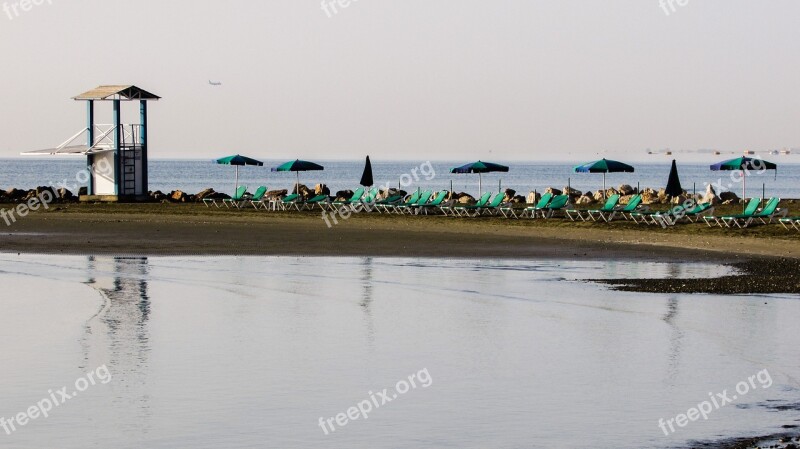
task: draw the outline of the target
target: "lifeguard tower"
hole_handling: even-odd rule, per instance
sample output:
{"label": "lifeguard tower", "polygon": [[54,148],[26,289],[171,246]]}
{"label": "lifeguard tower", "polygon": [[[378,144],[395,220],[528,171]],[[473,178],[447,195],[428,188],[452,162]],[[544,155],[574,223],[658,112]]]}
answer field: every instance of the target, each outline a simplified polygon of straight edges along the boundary
{"label": "lifeguard tower", "polygon": [[[133,85],[103,85],[72,98],[77,101],[85,101],[87,105],[87,126],[71,138],[54,149],[31,152],[24,154],[83,155],[87,156],[87,170],[89,174],[87,194],[80,197],[81,201],[140,201],[148,199],[148,133],[147,103],[161,98]],[[124,124],[122,118],[122,102],[134,102],[139,101],[139,124]],[[112,120],[110,124],[95,124],[95,102],[111,102],[112,110]],[[76,144],[85,135],[86,145]]]}

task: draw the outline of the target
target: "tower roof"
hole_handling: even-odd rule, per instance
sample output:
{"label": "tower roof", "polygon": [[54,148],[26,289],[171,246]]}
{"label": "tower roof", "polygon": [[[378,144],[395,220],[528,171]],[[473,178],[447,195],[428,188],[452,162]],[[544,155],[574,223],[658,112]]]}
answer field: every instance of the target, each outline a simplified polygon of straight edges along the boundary
{"label": "tower roof", "polygon": [[123,101],[144,100],[159,100],[160,97],[144,90],[133,85],[102,85],[72,98],[75,100],[93,100],[104,101],[119,100]]}

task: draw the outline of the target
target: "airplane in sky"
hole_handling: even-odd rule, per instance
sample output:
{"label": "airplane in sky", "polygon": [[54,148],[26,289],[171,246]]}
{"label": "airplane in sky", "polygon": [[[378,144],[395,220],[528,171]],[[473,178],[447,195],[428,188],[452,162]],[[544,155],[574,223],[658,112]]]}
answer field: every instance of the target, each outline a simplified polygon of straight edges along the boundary
{"label": "airplane in sky", "polygon": [[216,82],[209,80],[209,84],[212,86],[221,86],[222,84],[222,82]]}

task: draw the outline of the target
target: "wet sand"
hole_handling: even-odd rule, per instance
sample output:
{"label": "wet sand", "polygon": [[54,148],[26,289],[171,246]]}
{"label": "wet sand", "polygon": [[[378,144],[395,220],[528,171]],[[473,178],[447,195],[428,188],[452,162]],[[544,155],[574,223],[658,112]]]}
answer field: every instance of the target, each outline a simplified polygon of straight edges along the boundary
{"label": "wet sand", "polygon": [[[574,223],[563,220],[508,220],[501,218],[460,219],[437,216],[356,215],[329,228],[318,213],[278,213],[208,209],[201,205],[72,205],[32,214],[0,230],[0,252],[137,256],[173,255],[377,256],[398,257],[569,259],[709,262],[731,264],[743,274],[710,281],[673,279],[661,280],[605,280],[617,289],[657,292],[709,293],[800,293],[800,237],[774,225],[753,231],[706,229],[704,225],[686,225],[666,230],[627,223]],[[776,236],[763,235],[766,228]]]}

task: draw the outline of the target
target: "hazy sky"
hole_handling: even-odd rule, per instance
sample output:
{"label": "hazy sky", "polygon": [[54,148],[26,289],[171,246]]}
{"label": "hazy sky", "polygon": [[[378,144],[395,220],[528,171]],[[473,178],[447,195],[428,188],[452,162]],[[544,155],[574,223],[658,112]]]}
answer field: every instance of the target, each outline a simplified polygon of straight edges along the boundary
{"label": "hazy sky", "polygon": [[[717,148],[731,150],[800,147],[800,2],[796,0],[692,0],[667,14],[657,0],[358,0],[328,16],[318,0],[205,1],[201,0],[48,0],[16,15],[11,7],[20,0],[0,0],[10,7],[0,13],[0,54],[3,60],[0,135],[0,157],[15,157],[22,151],[54,147],[84,126],[85,107],[69,98],[100,84],[134,84],[164,97],[150,106],[152,157],[204,158],[239,153],[265,158],[361,158],[365,154],[384,159],[574,160],[599,154],[623,159],[642,158],[646,149]],[[225,83],[220,87],[209,86],[209,79]],[[100,122],[110,122],[109,114],[98,116]]]}

